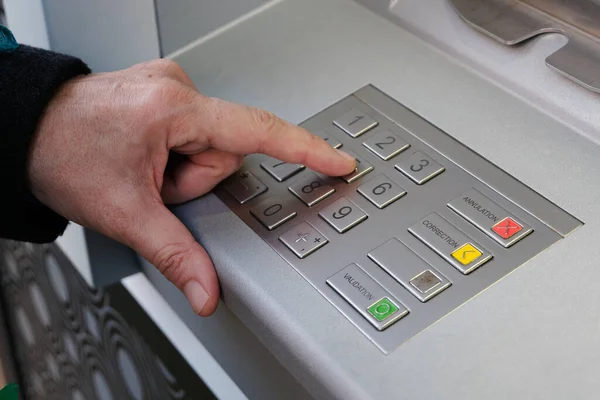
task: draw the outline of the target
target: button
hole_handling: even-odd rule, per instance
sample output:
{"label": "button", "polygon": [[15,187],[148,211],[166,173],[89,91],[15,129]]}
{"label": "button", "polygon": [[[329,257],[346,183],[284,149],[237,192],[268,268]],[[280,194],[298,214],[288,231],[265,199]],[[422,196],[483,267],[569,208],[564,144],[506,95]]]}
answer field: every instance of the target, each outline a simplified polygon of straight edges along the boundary
{"label": "button", "polygon": [[296,182],[288,188],[291,192],[308,206],[311,207],[329,196],[335,192],[335,189],[331,186],[327,184],[325,180],[319,177],[314,173],[310,173]]}
{"label": "button", "polygon": [[228,178],[223,184],[223,188],[242,205],[263,193],[267,191],[267,186],[262,183],[257,177],[250,172],[246,171],[239,171]]}
{"label": "button", "polygon": [[504,239],[508,239],[523,230],[523,226],[518,223],[511,218],[507,217],[492,227],[492,229],[496,234]]}
{"label": "button", "polygon": [[264,200],[250,209],[250,213],[264,225],[268,230],[272,230],[283,224],[297,215],[297,212],[292,208],[293,204],[290,202],[277,197],[272,197]]}
{"label": "button", "polygon": [[356,167],[355,171],[349,174],[342,177],[345,182],[349,184],[355,181],[373,170],[374,168],[373,166],[355,153],[350,151],[346,152],[356,159]]}
{"label": "button", "polygon": [[352,137],[355,138],[377,126],[378,122],[373,119],[366,114],[356,109],[351,109],[351,110],[333,121],[333,123]]}
{"label": "button", "polygon": [[419,185],[423,184],[440,174],[446,169],[438,163],[422,152],[418,151],[409,157],[395,165],[396,170],[397,169]]}
{"label": "button", "polygon": [[458,249],[452,253],[451,252],[452,257],[462,264],[462,265],[466,266],[470,264],[482,256],[484,254],[480,250],[470,243],[466,243]]}
{"label": "button", "polygon": [[[445,219],[436,213],[431,213],[408,229],[410,233],[419,239],[427,246],[447,261],[464,274],[468,274],[488,261],[494,256],[453,226]],[[476,258],[477,252],[481,253]]]}
{"label": "button", "polygon": [[396,238],[392,238],[372,251],[368,253],[368,257],[372,260],[423,303],[448,288],[451,284],[451,282]]}
{"label": "button", "polygon": [[384,174],[380,174],[358,187],[357,191],[377,207],[381,210],[406,194],[406,191],[401,187],[395,183]]}
{"label": "button", "polygon": [[327,284],[331,287],[378,330],[382,331],[409,313],[408,309],[404,305],[394,298],[355,263],[349,265],[328,279]]}
{"label": "button", "polygon": [[307,222],[302,222],[278,238],[282,242],[301,259],[312,253],[323,246],[328,243],[328,239]]}
{"label": "button", "polygon": [[421,294],[426,294],[434,289],[439,288],[443,281],[434,273],[430,270],[425,270],[410,281],[410,284],[418,290]]}
{"label": "button", "polygon": [[333,148],[338,149],[342,147],[342,142],[341,142],[337,139],[330,133],[326,131],[322,130],[314,132],[318,136],[319,136],[329,143]]}
{"label": "button", "polygon": [[398,311],[398,307],[391,301],[386,297],[385,297],[369,307],[368,312],[380,322],[384,321]]}
{"label": "button", "polygon": [[305,168],[305,165],[295,164],[290,164],[270,157],[261,163],[261,167],[266,171],[274,178],[278,181],[281,182],[285,181]]}
{"label": "button", "polygon": [[388,130],[383,130],[376,133],[370,138],[362,144],[386,162],[388,160],[411,146],[408,143],[401,139],[395,134]]}
{"label": "button", "polygon": [[342,197],[320,211],[319,216],[340,233],[346,232],[358,224],[367,219],[367,214],[363,212],[360,208],[346,198]]}
{"label": "button", "polygon": [[472,187],[448,203],[448,207],[464,218],[505,248],[509,247],[526,236],[533,232],[532,228],[520,221],[499,205]]}

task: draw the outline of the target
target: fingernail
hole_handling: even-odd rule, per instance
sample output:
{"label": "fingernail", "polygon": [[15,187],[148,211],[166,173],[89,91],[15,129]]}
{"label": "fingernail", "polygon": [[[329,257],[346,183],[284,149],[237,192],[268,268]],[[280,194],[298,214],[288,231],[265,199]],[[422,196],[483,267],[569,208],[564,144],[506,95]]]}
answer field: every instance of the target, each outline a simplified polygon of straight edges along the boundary
{"label": "fingernail", "polygon": [[189,281],[184,285],[183,292],[187,299],[196,314],[200,313],[209,299],[209,295],[208,294],[200,283],[196,281]]}
{"label": "fingernail", "polygon": [[356,158],[347,153],[341,150],[337,149],[335,149],[340,156],[346,160],[356,162]]}

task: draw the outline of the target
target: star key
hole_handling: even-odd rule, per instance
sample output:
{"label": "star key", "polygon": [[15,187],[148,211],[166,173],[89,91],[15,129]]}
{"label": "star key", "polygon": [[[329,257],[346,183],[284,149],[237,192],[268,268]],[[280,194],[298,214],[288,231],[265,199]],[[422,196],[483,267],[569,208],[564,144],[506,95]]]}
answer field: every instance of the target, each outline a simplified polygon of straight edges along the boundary
{"label": "star key", "polygon": [[511,218],[507,217],[492,227],[492,230],[499,236],[504,239],[508,239],[523,229],[523,227]]}

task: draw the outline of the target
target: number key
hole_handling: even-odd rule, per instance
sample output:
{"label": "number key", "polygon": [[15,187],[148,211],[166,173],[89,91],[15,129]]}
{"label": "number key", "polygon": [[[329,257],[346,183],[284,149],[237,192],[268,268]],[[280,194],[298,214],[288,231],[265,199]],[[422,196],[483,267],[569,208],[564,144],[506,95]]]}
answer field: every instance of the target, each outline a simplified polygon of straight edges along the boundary
{"label": "number key", "polygon": [[342,142],[341,142],[331,134],[329,132],[322,130],[314,132],[316,134],[315,135],[319,136],[324,139],[327,143],[331,145],[333,148],[338,149],[342,147]]}
{"label": "number key", "polygon": [[296,182],[287,189],[291,192],[308,206],[311,207],[329,196],[335,192],[334,188],[326,183],[326,181],[317,176],[315,173],[311,173]]}
{"label": "number key", "polygon": [[270,157],[261,163],[261,167],[266,171],[274,178],[278,181],[282,182],[288,179],[305,168],[305,165],[295,164],[290,164]]}
{"label": "number key", "polygon": [[381,210],[406,194],[405,190],[383,174],[379,174],[374,178],[358,187],[357,191],[377,207]]}
{"label": "number key", "polygon": [[350,111],[333,121],[333,124],[340,128],[353,138],[355,138],[377,126],[378,122],[366,114],[356,109],[351,109]]}
{"label": "number key", "polygon": [[272,197],[264,200],[260,203],[250,209],[250,213],[258,220],[269,230],[273,230],[296,216],[297,212],[293,208],[293,203],[277,197]]}
{"label": "number key", "polygon": [[349,174],[342,177],[345,182],[349,184],[355,181],[373,170],[375,168],[371,164],[366,161],[353,152],[347,150],[347,153],[354,157],[356,161],[356,167],[355,171]]}
{"label": "number key", "polygon": [[363,145],[378,156],[383,160],[386,161],[403,151],[407,149],[410,145],[395,134],[388,130],[383,130],[376,133],[370,138],[363,143]]}
{"label": "number key", "polygon": [[395,165],[396,168],[416,183],[416,184],[421,185],[438,175],[442,173],[445,169],[444,167],[422,152],[418,151],[411,156]]}
{"label": "number key", "polygon": [[363,212],[360,208],[346,198],[342,197],[328,206],[324,208],[319,212],[319,216],[323,219],[337,231],[340,233],[346,232],[366,219],[367,219],[367,214]]}

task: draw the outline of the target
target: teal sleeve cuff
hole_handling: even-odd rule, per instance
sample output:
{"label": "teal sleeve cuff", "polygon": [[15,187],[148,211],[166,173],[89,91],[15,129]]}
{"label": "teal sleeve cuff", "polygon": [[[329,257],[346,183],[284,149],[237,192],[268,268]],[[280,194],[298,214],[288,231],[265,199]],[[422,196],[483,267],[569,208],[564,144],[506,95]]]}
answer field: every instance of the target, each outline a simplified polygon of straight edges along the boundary
{"label": "teal sleeve cuff", "polygon": [[10,53],[17,49],[19,46],[15,38],[10,30],[4,26],[0,25],[0,53]]}

